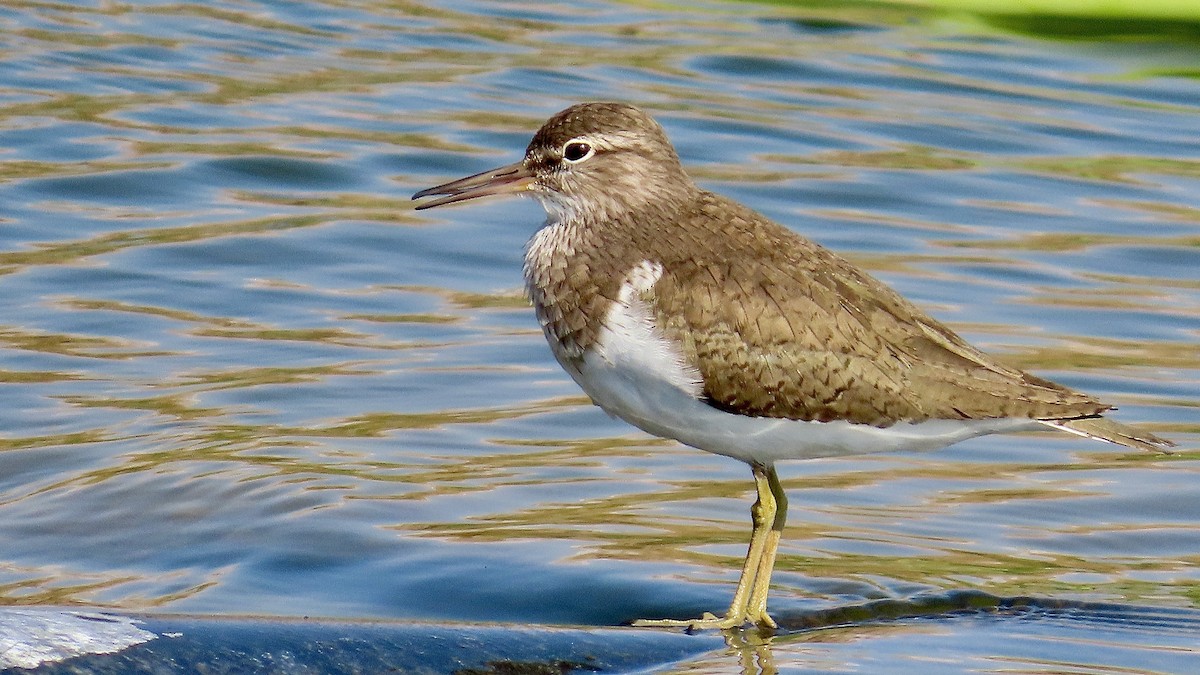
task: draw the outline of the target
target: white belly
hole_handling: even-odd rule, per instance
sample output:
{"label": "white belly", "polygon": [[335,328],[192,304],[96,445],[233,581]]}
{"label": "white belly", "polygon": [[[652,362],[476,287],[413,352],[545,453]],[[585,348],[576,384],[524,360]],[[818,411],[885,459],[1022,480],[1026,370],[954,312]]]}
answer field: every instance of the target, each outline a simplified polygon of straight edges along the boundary
{"label": "white belly", "polygon": [[933,420],[915,423],[898,423],[886,428],[840,421],[821,422],[745,416],[729,413],[710,406],[658,376],[652,363],[610,363],[593,353],[588,355],[575,378],[596,404],[606,411],[652,434],[677,440],[691,446],[751,463],[769,465],[781,459],[798,459],[904,450],[927,450],[940,448],[978,435],[1038,428],[1036,421],[1016,419],[954,420]]}

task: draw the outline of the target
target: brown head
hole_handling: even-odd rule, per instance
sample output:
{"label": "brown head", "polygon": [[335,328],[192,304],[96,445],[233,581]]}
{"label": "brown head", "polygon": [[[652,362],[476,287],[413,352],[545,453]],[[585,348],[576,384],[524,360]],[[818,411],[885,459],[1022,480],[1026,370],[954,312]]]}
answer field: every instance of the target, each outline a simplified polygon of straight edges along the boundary
{"label": "brown head", "polygon": [[684,171],[677,155],[659,124],[638,108],[621,103],[595,102],[575,105],[551,117],[535,134],[521,161],[418,192],[413,198],[444,195],[416,207],[424,209],[489,195],[528,194],[536,197],[553,217],[560,220],[614,219],[652,205],[657,211],[690,200],[698,189]]}

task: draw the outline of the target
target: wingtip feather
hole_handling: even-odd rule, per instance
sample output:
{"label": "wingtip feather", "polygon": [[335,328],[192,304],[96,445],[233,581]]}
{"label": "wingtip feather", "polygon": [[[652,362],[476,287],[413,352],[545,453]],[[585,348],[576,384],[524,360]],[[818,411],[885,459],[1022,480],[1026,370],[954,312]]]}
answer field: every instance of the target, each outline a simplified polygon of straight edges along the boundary
{"label": "wingtip feather", "polygon": [[1174,442],[1145,431],[1112,420],[1101,416],[1091,416],[1078,418],[1039,420],[1042,424],[1084,437],[1108,442],[1132,448],[1169,454],[1173,452],[1170,448],[1175,446]]}

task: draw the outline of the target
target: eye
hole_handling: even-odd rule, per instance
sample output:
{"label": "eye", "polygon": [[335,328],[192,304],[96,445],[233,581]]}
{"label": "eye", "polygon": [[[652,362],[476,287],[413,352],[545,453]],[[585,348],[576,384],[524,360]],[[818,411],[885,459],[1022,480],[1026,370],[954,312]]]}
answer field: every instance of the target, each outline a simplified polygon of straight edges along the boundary
{"label": "eye", "polygon": [[563,148],[562,155],[565,160],[571,163],[577,163],[585,160],[594,154],[594,150],[592,146],[585,142],[573,140],[565,144]]}

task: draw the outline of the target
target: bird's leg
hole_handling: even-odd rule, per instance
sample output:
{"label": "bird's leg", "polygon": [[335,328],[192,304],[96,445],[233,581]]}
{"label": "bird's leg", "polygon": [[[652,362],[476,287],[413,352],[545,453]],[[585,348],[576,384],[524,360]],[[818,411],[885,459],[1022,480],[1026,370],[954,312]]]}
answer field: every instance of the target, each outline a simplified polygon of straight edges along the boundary
{"label": "bird's leg", "polygon": [[770,582],[782,533],[787,519],[788,505],[787,496],[778,478],[775,468],[771,466],[766,469],[766,477],[776,508],[754,579],[754,583],[747,606],[747,620],[762,627],[775,628],[778,626],[767,612],[766,608]]}
{"label": "bird's leg", "polygon": [[775,528],[776,522],[781,531],[782,523],[777,513],[777,495],[783,494],[773,467],[752,466],[758,498],[751,509],[752,523],[752,535],[738,584],[726,616],[719,617],[707,612],[701,619],[683,620],[664,619],[660,620],[636,620],[632,625],[639,627],[683,627],[693,630],[709,628],[725,629],[741,627],[749,620],[762,626],[776,627],[765,611],[765,583],[762,592],[761,609],[755,617],[747,615],[751,602],[755,599],[759,585],[756,578],[764,567],[764,555],[771,546],[771,559],[766,564],[768,585],[770,572],[779,538]]}
{"label": "bird's leg", "polygon": [[737,587],[726,615],[720,622],[727,624],[721,627],[735,627],[744,624],[747,619],[748,600],[753,597],[753,591],[756,586],[756,578],[761,568],[761,562],[767,547],[770,533],[769,526],[775,517],[775,501],[765,471],[759,467],[752,467],[758,496],[751,508],[752,526],[752,535]]}

